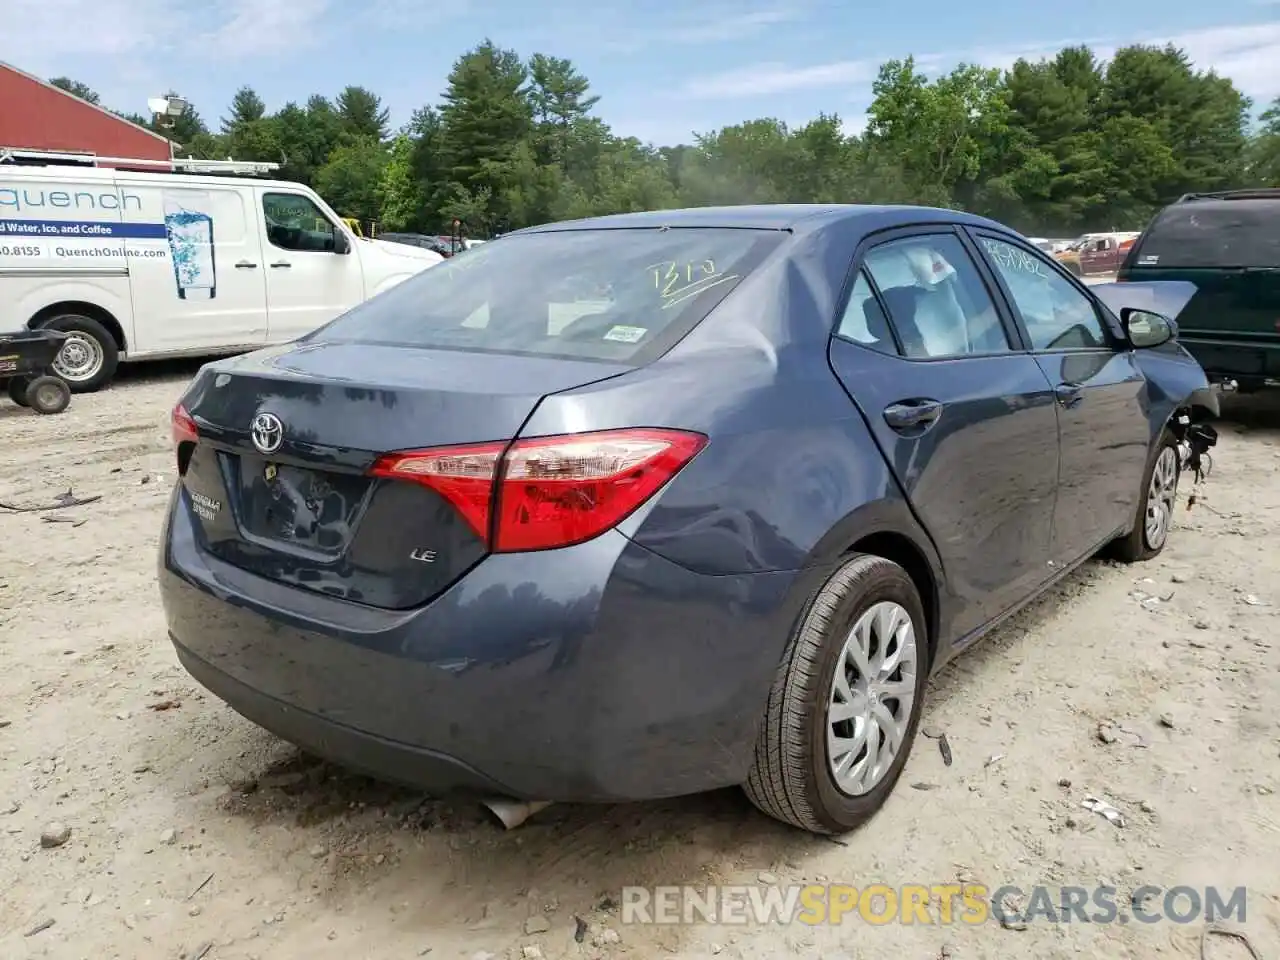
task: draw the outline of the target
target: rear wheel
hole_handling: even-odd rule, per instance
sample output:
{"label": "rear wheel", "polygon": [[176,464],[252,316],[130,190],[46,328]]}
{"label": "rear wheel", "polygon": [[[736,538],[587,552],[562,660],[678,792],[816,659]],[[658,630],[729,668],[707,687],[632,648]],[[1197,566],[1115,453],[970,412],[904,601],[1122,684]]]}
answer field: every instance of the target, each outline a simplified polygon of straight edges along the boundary
{"label": "rear wheel", "polygon": [[744,789],[750,800],[767,815],[815,833],[829,834],[850,831],[872,816],[886,802],[906,762],[919,721],[927,672],[926,627],[922,603],[912,580],[900,566],[880,557],[858,555],[849,560],[821,589],[789,645],[770,694],[753,765]]}
{"label": "rear wheel", "polygon": [[30,382],[30,377],[12,377],[7,382],[7,392],[10,399],[16,404],[23,407],[27,407],[26,393],[27,387]]}
{"label": "rear wheel", "polygon": [[1166,429],[1147,467],[1134,528],[1125,537],[1115,542],[1112,550],[1116,558],[1124,562],[1136,562],[1153,558],[1164,549],[1171,527],[1181,469],[1181,460],[1175,439]]}
{"label": "rear wheel", "polygon": [[62,413],[71,401],[71,391],[68,385],[58,377],[46,375],[35,378],[28,384],[25,397],[27,404],[38,413],[48,415]]}
{"label": "rear wheel", "polygon": [[41,328],[61,331],[70,334],[53,363],[54,371],[77,393],[93,392],[106,385],[113,377],[119,362],[119,349],[113,336],[97,319],[79,314],[62,314],[43,324]]}

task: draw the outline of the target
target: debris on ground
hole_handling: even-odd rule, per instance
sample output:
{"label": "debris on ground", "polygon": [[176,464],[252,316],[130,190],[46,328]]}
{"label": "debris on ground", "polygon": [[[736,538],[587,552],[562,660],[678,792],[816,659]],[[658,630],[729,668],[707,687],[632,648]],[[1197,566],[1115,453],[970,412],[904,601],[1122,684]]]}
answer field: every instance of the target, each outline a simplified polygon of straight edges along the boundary
{"label": "debris on ground", "polygon": [[1219,925],[1210,925],[1205,928],[1202,934],[1200,942],[1200,960],[1210,960],[1207,953],[1209,937],[1216,936],[1234,940],[1242,945],[1254,960],[1262,960],[1262,955],[1254,946],[1248,937],[1244,932]]}
{"label": "debris on ground", "polygon": [[23,935],[26,937],[33,937],[46,930],[54,926],[56,921],[51,918],[45,918],[36,924]]}
{"label": "debris on ground", "polygon": [[16,513],[41,513],[49,511],[87,505],[98,501],[103,498],[99,495],[81,498],[75,497],[70,487],[66,492],[56,496],[51,504],[35,505],[19,505],[0,501],[0,510]]}
{"label": "debris on ground", "polygon": [[40,837],[41,847],[48,849],[60,847],[69,841],[72,831],[68,825],[58,822],[54,822],[47,825],[43,830]]}
{"label": "debris on ground", "polygon": [[1125,820],[1123,814],[1114,806],[1102,799],[1090,795],[1081,803],[1082,807],[1102,816],[1118,827],[1125,827]]}
{"label": "debris on ground", "polygon": [[550,924],[546,917],[539,915],[530,916],[525,922],[524,927],[524,932],[529,935],[544,933],[550,930]]}

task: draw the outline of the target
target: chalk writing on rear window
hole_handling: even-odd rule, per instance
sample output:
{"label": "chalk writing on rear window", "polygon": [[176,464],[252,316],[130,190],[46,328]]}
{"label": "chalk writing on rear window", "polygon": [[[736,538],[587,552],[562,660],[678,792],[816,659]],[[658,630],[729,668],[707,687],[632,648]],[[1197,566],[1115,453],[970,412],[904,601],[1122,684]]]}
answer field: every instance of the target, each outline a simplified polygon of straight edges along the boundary
{"label": "chalk writing on rear window", "polygon": [[738,275],[729,275],[718,271],[712,259],[690,262],[666,261],[650,265],[646,268],[662,301],[662,308],[667,309],[712,288],[738,279]]}
{"label": "chalk writing on rear window", "polygon": [[1045,270],[1045,265],[1040,259],[1017,247],[994,239],[983,237],[982,242],[987,252],[996,263],[1003,270],[1032,275],[1046,280],[1050,279]]}

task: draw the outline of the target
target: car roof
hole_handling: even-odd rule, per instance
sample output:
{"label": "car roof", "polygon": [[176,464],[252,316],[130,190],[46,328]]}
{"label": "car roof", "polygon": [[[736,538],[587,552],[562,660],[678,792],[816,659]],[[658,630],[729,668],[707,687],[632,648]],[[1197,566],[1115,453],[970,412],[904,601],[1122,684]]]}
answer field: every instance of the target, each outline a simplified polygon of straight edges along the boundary
{"label": "car roof", "polygon": [[574,230],[655,228],[660,226],[781,230],[805,234],[838,223],[855,220],[864,221],[866,231],[920,222],[969,224],[1011,232],[1009,228],[994,221],[961,211],[921,206],[843,204],[756,204],[750,205],[689,208],[638,212],[551,223],[516,231],[511,235]]}

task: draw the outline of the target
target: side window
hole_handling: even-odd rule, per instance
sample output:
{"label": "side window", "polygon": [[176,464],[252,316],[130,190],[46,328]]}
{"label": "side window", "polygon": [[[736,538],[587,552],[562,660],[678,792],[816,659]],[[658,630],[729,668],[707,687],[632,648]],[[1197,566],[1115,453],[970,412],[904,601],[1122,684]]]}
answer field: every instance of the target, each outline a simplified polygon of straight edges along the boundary
{"label": "side window", "polygon": [[1107,348],[1109,343],[1093,303],[1089,298],[1039,257],[1020,247],[988,236],[981,236],[981,243],[1007,287],[1036,350],[1062,349]]}
{"label": "side window", "polygon": [[897,355],[898,351],[892,335],[888,320],[873,292],[864,270],[860,270],[850,295],[849,301],[836,331],[837,335],[884,353]]}
{"label": "side window", "polygon": [[267,193],[263,197],[263,208],[268,239],[272,245],[286,250],[304,252],[332,252],[335,247],[335,226],[311,199],[299,194]]}
{"label": "side window", "polygon": [[961,241],[953,235],[940,234],[904,238],[875,247],[865,256],[864,267],[881,292],[883,302],[907,357],[929,358],[1009,352],[1010,345],[1000,317],[976,267]]}

